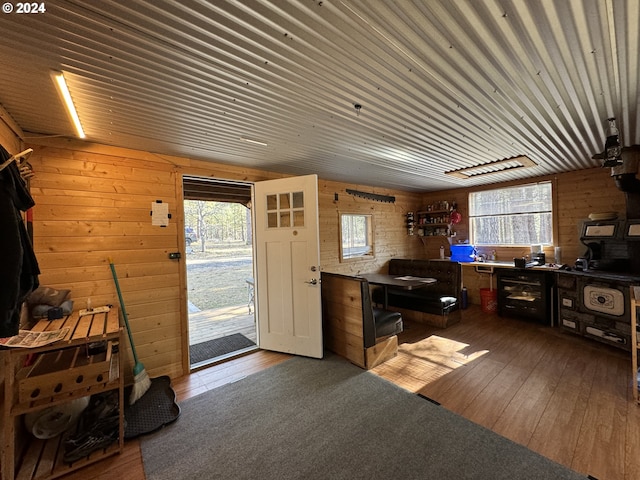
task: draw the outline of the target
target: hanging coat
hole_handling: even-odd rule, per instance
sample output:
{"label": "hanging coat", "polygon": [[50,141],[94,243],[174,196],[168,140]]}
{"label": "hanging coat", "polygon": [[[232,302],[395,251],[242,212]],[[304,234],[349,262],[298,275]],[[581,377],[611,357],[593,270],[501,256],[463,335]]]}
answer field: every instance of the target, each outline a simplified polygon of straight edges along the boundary
{"label": "hanging coat", "polygon": [[[21,177],[16,162],[12,162],[0,172],[0,338],[12,336],[18,334],[20,322],[20,313],[22,304],[27,297],[39,285],[38,276],[40,272],[30,239],[27,233],[20,211],[25,211],[34,206],[35,202],[28,191],[25,183]],[[0,165],[12,156],[0,145]]]}

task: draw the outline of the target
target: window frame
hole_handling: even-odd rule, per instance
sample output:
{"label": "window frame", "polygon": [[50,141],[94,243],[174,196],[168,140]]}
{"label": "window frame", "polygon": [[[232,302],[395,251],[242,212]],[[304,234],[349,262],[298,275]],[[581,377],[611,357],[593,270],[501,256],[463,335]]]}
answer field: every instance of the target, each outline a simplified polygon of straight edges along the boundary
{"label": "window frame", "polygon": [[[348,262],[366,259],[375,259],[375,254],[374,215],[369,213],[349,212],[339,212],[338,218],[339,228],[339,258],[340,262]],[[368,241],[363,247],[368,249],[366,252],[352,255],[345,255],[345,239],[345,235],[349,232],[345,232],[343,226],[343,217],[362,217],[366,219],[366,236],[368,237]]]}
{"label": "window frame", "polygon": [[[476,190],[469,192],[467,200],[468,205],[469,231],[469,239],[471,243],[480,247],[498,247],[517,248],[528,247],[532,244],[540,244],[544,246],[551,246],[557,244],[556,239],[558,227],[555,212],[557,208],[556,194],[557,190],[555,182],[550,179],[542,179],[534,182],[521,183],[497,187]],[[474,219],[485,217],[502,216],[511,216],[537,214],[544,214],[548,212],[551,216],[550,225],[550,238],[548,242],[544,242],[538,241],[530,243],[505,243],[504,241],[497,243],[479,243],[476,237],[477,233],[473,227]],[[474,194],[479,194],[485,192],[527,187],[542,184],[548,184],[551,190],[550,197],[549,210],[538,210],[530,212],[511,212],[499,214],[483,215],[472,215],[472,199]]]}

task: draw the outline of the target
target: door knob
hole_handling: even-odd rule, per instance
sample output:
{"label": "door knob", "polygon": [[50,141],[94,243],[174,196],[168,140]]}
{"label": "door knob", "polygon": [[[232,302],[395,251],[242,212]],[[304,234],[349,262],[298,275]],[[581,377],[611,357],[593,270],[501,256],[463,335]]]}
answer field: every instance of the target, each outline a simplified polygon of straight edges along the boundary
{"label": "door knob", "polygon": [[318,280],[316,279],[312,279],[309,281],[304,282],[312,285],[316,285],[318,282]]}

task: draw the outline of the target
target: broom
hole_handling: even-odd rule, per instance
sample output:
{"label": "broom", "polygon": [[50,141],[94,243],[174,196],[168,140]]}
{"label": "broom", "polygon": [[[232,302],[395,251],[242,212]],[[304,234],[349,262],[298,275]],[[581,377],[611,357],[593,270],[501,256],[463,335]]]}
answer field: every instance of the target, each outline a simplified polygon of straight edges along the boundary
{"label": "broom", "polygon": [[151,385],[151,381],[146,371],[144,366],[138,359],[135,348],[127,315],[114,264],[111,258],[109,258],[109,262],[117,292],[124,320],[130,343],[135,363],[133,370],[134,380],[133,387],[129,399],[129,404],[132,405],[145,394]]}

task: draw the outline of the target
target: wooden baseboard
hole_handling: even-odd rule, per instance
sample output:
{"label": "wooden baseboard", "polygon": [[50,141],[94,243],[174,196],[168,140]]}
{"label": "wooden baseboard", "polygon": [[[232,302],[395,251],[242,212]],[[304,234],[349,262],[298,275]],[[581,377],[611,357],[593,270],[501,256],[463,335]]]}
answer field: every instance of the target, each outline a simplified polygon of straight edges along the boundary
{"label": "wooden baseboard", "polygon": [[398,340],[397,335],[394,335],[381,341],[373,346],[366,349],[365,353],[366,361],[366,369],[371,369],[384,362],[396,356],[398,351]]}

